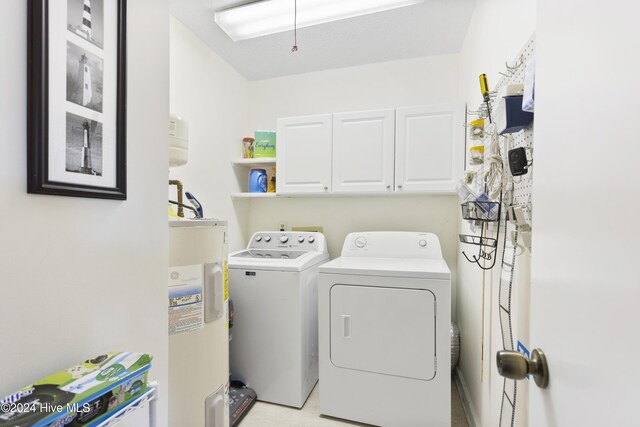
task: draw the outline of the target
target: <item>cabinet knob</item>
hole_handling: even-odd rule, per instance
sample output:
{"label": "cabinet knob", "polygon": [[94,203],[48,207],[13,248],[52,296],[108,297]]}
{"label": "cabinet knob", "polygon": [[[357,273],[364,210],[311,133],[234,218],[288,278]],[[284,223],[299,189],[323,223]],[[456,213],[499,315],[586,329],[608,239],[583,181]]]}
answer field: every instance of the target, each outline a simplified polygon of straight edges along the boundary
{"label": "cabinet knob", "polygon": [[398,187],[397,185],[398,189],[402,189],[402,185],[398,185]]}
{"label": "cabinet knob", "polygon": [[324,190],[327,191],[328,190],[328,186],[324,186]]}
{"label": "cabinet knob", "polygon": [[389,189],[392,187],[389,185],[387,185],[386,188]]}

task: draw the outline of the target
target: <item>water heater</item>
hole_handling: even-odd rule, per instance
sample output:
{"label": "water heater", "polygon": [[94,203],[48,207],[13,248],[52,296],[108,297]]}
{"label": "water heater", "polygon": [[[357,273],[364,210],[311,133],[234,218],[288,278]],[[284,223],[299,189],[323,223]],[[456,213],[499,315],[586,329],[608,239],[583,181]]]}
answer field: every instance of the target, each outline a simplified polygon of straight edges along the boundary
{"label": "water heater", "polygon": [[188,123],[181,117],[174,115],[170,115],[169,124],[169,166],[172,167],[184,165],[188,162]]}

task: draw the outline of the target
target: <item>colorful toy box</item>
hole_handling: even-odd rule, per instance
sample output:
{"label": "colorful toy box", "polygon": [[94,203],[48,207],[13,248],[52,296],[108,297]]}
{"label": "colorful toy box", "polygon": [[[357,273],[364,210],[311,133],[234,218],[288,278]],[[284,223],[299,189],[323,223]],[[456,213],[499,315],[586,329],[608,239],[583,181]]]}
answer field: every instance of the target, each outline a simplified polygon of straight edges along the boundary
{"label": "colorful toy box", "polygon": [[66,370],[37,381],[0,401],[0,427],[57,427],[96,426],[130,401],[146,392],[148,371],[151,367],[152,356],[146,354],[123,352],[113,352],[96,357]]}

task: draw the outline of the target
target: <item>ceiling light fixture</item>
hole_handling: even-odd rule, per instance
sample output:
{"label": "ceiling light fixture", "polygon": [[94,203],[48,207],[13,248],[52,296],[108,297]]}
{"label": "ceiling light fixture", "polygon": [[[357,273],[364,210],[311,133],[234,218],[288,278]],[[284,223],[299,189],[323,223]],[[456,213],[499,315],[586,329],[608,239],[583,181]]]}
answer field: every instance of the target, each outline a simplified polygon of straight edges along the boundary
{"label": "ceiling light fixture", "polygon": [[[215,21],[233,41],[243,40],[293,30],[294,2],[287,0],[265,0],[219,11],[215,13]],[[424,3],[425,0],[298,0],[297,23],[297,29],[320,24],[374,13],[417,4]]]}

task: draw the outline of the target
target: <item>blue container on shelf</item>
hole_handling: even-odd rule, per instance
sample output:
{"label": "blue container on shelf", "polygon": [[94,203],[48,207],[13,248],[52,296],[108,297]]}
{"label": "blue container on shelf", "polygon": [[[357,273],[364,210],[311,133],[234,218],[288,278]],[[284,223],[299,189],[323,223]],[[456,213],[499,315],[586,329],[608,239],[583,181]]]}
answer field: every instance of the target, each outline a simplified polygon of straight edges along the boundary
{"label": "blue container on shelf", "polygon": [[522,110],[522,104],[523,98],[522,94],[517,96],[507,96],[503,97],[504,101],[504,113],[500,115],[504,121],[498,120],[499,125],[498,126],[499,134],[502,135],[519,132],[533,122],[534,117],[533,113]]}
{"label": "blue container on shelf", "polygon": [[267,174],[265,169],[255,168],[251,168],[249,175],[249,192],[256,193],[267,193]]}

